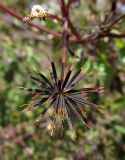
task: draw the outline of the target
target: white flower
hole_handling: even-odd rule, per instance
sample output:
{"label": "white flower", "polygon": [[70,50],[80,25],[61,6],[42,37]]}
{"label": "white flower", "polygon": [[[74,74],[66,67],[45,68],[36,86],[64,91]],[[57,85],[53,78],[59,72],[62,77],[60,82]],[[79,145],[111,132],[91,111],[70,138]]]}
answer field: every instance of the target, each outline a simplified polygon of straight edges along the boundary
{"label": "white flower", "polygon": [[47,15],[47,13],[45,9],[44,9],[39,5],[34,5],[32,8],[31,13],[31,17],[37,18],[46,17]]}

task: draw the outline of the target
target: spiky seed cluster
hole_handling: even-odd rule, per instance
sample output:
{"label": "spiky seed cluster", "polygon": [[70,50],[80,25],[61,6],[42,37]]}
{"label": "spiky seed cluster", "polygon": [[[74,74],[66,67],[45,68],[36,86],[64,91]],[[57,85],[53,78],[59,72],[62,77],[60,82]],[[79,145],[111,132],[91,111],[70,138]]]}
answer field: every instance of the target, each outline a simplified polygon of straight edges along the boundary
{"label": "spiky seed cluster", "polygon": [[[84,110],[86,105],[87,106],[93,107],[97,109],[101,107],[97,105],[90,102],[86,99],[85,95],[91,93],[96,93],[100,92],[103,88],[81,88],[79,89],[75,88],[75,84],[79,83],[78,82],[86,77],[86,74],[83,74],[81,69],[80,69],[75,73],[73,72],[73,68],[71,67],[67,69],[66,65],[65,67],[65,62],[61,61],[61,75],[58,79],[57,74],[55,65],[53,61],[50,61],[51,65],[51,69],[50,73],[51,77],[51,80],[50,80],[44,76],[41,72],[37,72],[35,76],[31,76],[32,80],[40,84],[40,87],[35,89],[31,88],[22,88],[32,94],[36,96],[35,97],[39,98],[33,102],[34,103],[29,104],[27,108],[33,108],[37,106],[41,105],[48,101],[49,101],[49,105],[44,108],[41,114],[41,117],[47,112],[49,108],[53,108],[53,112],[52,131],[52,135],[55,129],[56,119],[58,115],[61,119],[62,125],[63,125],[65,120],[67,120],[68,125],[71,130],[75,133],[72,125],[71,118],[70,114],[74,112],[75,114],[86,127],[90,126],[86,124],[84,120],[84,116],[86,117]],[[39,122],[40,118],[36,121]]]}

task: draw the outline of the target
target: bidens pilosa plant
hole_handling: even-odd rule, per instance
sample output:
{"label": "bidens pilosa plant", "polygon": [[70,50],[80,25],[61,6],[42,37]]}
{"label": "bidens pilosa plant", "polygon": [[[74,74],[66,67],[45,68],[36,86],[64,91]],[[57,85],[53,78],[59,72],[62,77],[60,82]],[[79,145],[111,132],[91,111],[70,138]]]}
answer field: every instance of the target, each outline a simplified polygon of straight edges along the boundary
{"label": "bidens pilosa plant", "polygon": [[62,58],[61,63],[61,74],[59,78],[57,75],[56,67],[53,61],[50,62],[51,66],[50,74],[51,78],[50,80],[46,77],[40,71],[35,73],[35,75],[31,75],[31,79],[39,84],[39,87],[35,88],[21,88],[33,95],[33,97],[37,98],[38,99],[28,105],[27,109],[32,109],[38,106],[43,104],[48,101],[49,103],[43,110],[40,117],[36,122],[39,123],[43,115],[51,108],[52,108],[53,112],[53,120],[51,124],[52,131],[51,133],[53,136],[54,130],[56,127],[56,121],[57,117],[61,117],[61,125],[63,126],[66,119],[70,129],[74,132],[70,116],[73,111],[77,117],[80,119],[84,126],[89,127],[90,127],[86,122],[85,124],[84,118],[86,118],[85,107],[89,107],[94,108],[100,110],[100,106],[97,105],[88,101],[86,95],[93,93],[98,93],[102,91],[102,87],[98,88],[76,88],[75,85],[80,81],[85,78],[88,74],[82,72],[82,69],[80,69],[76,72],[73,71],[73,66],[67,67],[66,68],[65,60],[64,62]]}
{"label": "bidens pilosa plant", "polygon": [[[95,93],[99,93],[104,88],[100,87],[88,88],[85,87],[81,88],[77,88],[76,85],[77,84],[87,76],[89,75],[86,73],[81,69],[75,72],[73,68],[74,68],[73,65],[68,66],[67,64],[66,66],[66,54],[67,56],[66,50],[68,50],[69,49],[67,45],[68,38],[67,37],[68,33],[66,31],[67,26],[67,22],[64,22],[63,32],[62,37],[63,35],[63,45],[62,50],[63,50],[61,58],[61,73],[59,77],[57,71],[54,61],[49,59],[51,68],[50,73],[51,79],[49,79],[42,73],[40,71],[34,72],[34,75],[31,75],[31,79],[37,83],[36,88],[28,88],[20,87],[23,89],[32,95],[33,95],[33,102],[32,102],[28,104],[26,109],[33,109],[44,104],[45,106],[40,116],[36,121],[36,123],[39,123],[41,119],[47,111],[51,108],[53,112],[51,127],[51,134],[52,136],[55,132],[57,119],[59,118],[62,128],[64,125],[66,120],[70,129],[73,131],[74,135],[76,135],[72,124],[72,118],[71,114],[72,114],[79,118],[79,119],[85,127],[91,127],[85,122],[86,116],[86,110],[85,112],[86,107],[94,108],[95,109],[100,110],[100,106],[93,103],[88,100],[87,97],[90,94]],[[41,20],[45,20],[50,15],[47,10],[46,12],[41,6],[37,5],[32,7],[31,14],[23,18],[24,23],[25,23],[35,18],[37,18]],[[48,102],[48,104],[45,103]]]}
{"label": "bidens pilosa plant", "polygon": [[23,18],[23,22],[25,23],[29,21],[35,19],[33,18],[38,18],[40,20],[45,20],[47,16],[48,18],[49,14],[47,11],[48,10],[43,9],[40,5],[34,5],[32,8],[31,13]]}

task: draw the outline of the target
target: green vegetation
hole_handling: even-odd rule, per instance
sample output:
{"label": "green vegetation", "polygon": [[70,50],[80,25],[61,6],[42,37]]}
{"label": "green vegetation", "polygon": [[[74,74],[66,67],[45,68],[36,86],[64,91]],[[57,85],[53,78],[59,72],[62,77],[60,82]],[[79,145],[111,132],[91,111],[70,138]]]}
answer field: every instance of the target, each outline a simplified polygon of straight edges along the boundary
{"label": "green vegetation", "polygon": [[[106,14],[111,12],[115,12],[106,24],[108,24],[123,14],[115,11],[109,11],[111,6],[109,1],[109,8],[99,9],[90,1],[81,0],[81,5],[72,5],[70,13],[73,24],[83,37],[102,32],[101,36],[93,40],[90,38],[88,42],[78,43],[77,39],[72,43],[74,36],[69,38],[69,46],[71,50],[68,50],[67,55],[67,62],[73,65],[77,70],[86,65],[85,69],[94,73],[79,84],[80,87],[104,86],[105,92],[91,96],[90,99],[92,102],[103,106],[102,110],[104,114],[98,111],[88,107],[87,111],[87,122],[93,127],[90,129],[85,128],[79,120],[73,115],[73,125],[77,135],[76,139],[66,125],[63,131],[63,136],[61,137],[58,130],[54,137],[51,137],[50,132],[49,119],[47,115],[44,116],[39,126],[34,126],[33,124],[45,106],[44,104],[32,111],[21,112],[21,106],[31,102],[31,96],[18,88],[19,86],[28,87],[34,87],[35,85],[29,76],[38,65],[44,75],[49,76],[48,68],[49,68],[47,56],[53,57],[59,72],[60,64],[59,60],[62,52],[60,43],[66,38],[60,38],[49,33],[43,32],[27,24],[24,25],[20,20],[9,14],[4,10],[0,10],[0,94],[0,160],[125,160],[125,78],[125,36],[117,36],[116,34],[125,35],[125,19],[124,17],[110,28],[106,28],[106,32],[98,28],[102,21],[100,19],[104,19]],[[26,0],[28,1],[12,1],[6,0],[5,5],[16,13],[20,13],[23,17],[30,12],[30,8],[34,3],[34,1]],[[47,18],[46,21],[32,20],[36,25],[44,27],[60,34],[63,31],[62,24],[55,19],[51,18]],[[42,0],[38,0],[39,4],[43,5],[55,15],[62,15],[59,4],[57,0],[51,2]],[[72,28],[67,28],[68,32],[74,34],[69,30]],[[0,9],[2,1],[0,0]]]}

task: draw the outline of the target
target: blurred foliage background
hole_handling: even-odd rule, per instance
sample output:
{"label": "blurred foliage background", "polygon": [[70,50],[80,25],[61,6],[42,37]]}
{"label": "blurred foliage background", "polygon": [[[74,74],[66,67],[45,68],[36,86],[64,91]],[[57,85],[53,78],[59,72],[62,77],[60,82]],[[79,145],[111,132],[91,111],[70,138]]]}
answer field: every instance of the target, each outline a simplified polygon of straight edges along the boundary
{"label": "blurred foliage background", "polygon": [[[21,113],[20,110],[20,106],[30,102],[31,98],[19,89],[18,86],[30,87],[34,85],[30,79],[30,72],[35,69],[36,65],[40,67],[42,72],[46,75],[48,75],[48,64],[47,55],[54,57],[58,67],[59,65],[60,49],[60,40],[48,34],[39,32],[39,31],[24,24],[20,21],[0,9],[0,160],[80,160],[125,160],[125,80],[125,39],[118,39],[116,38],[107,40],[107,38],[101,39],[95,42],[81,45],[71,44],[71,47],[78,56],[83,56],[86,60],[86,68],[94,73],[82,83],[81,86],[89,86],[100,85],[105,87],[105,92],[92,97],[93,102],[100,104],[103,106],[104,115],[98,112],[88,108],[87,114],[89,123],[94,127],[91,129],[85,129],[79,121],[75,120],[74,125],[77,135],[77,139],[74,138],[70,130],[64,129],[63,137],[57,134],[56,134],[54,138],[50,136],[50,129],[47,118],[45,115],[39,127],[34,127],[33,123],[41,112],[43,105],[33,112],[29,111]],[[109,1],[96,1],[95,2],[91,1],[81,0],[81,4],[78,6],[71,9],[71,18],[74,24],[82,34],[95,32],[99,29],[95,26],[100,20],[107,13],[110,8],[111,2]],[[28,14],[32,6],[37,3],[43,6],[53,13],[59,15],[60,11],[59,5],[57,0],[50,1],[48,0],[21,0],[6,0],[4,2],[9,8],[23,16]],[[45,22],[34,20],[35,24],[57,31],[61,31],[61,25],[59,25],[57,21],[53,21],[48,18]],[[72,63],[76,68],[83,67],[84,64],[82,60],[77,59],[69,54],[69,63]],[[125,33],[125,20],[120,24],[116,25],[115,31]],[[93,16],[97,17],[97,22],[93,21]]]}

